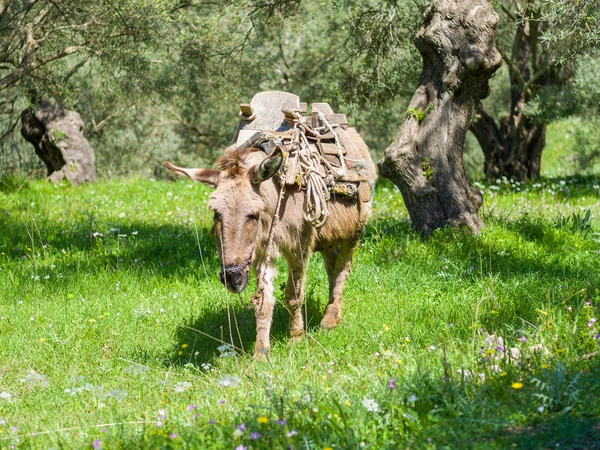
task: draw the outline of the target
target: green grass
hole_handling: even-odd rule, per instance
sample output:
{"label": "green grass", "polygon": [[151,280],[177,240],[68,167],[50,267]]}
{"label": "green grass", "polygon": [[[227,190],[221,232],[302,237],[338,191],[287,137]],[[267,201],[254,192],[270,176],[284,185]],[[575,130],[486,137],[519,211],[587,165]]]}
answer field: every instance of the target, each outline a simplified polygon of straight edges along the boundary
{"label": "green grass", "polygon": [[[217,280],[218,266],[206,203],[211,191],[201,185],[130,179],[105,181],[78,187],[5,177],[0,184],[0,391],[0,448],[90,448],[97,439],[103,448],[284,448],[496,448],[595,447],[600,439],[600,349],[595,335],[600,332],[600,181],[591,176],[547,180],[534,185],[505,184],[484,186],[485,203],[481,213],[487,225],[479,237],[454,230],[440,230],[424,243],[411,229],[399,192],[383,182],[378,188],[373,219],[366,230],[345,293],[343,323],[331,333],[317,329],[326,302],[327,280],[318,255],[311,260],[305,306],[308,335],[295,345],[286,337],[287,319],[283,304],[276,304],[270,362],[258,363],[251,357],[255,334],[253,312],[247,308],[253,285],[240,295],[228,294]],[[509,360],[489,335],[502,336],[505,348],[520,348],[521,358]],[[280,274],[275,288],[280,301],[285,276]],[[368,400],[375,400],[379,411],[367,411]],[[259,432],[261,438],[250,440],[250,432]],[[242,422],[248,429],[235,431]],[[543,351],[528,350],[537,344]]]}

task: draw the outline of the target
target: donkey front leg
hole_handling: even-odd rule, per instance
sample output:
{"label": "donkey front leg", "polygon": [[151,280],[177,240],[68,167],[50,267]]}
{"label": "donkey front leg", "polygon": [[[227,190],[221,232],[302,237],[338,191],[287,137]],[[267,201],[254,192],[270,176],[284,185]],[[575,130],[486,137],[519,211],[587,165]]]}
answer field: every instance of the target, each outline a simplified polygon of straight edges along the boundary
{"label": "donkey front leg", "polygon": [[304,334],[304,325],[302,313],[302,307],[308,262],[308,258],[286,258],[288,263],[288,278],[285,291],[285,295],[290,318],[289,328],[291,338],[298,339]]}
{"label": "donkey front leg", "polygon": [[324,259],[325,266],[329,281],[329,301],[325,311],[325,314],[320,324],[322,328],[331,329],[335,327],[340,323],[341,317],[341,306],[342,294],[344,287],[352,266],[352,258],[355,247],[354,243],[347,242],[333,248],[322,251],[322,255]]}
{"label": "donkey front leg", "polygon": [[265,269],[265,264],[259,264],[255,269],[258,288],[252,298],[252,302],[255,308],[256,326],[257,334],[254,355],[256,359],[263,359],[268,356],[270,349],[270,331],[274,306],[273,285],[273,280],[276,274],[276,270],[274,265],[270,265]]}

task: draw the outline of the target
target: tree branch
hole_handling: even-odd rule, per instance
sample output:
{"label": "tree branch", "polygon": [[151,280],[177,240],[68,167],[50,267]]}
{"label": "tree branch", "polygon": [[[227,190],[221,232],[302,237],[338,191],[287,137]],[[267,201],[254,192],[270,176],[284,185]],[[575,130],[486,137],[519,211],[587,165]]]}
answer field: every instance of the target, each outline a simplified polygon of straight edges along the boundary
{"label": "tree branch", "polygon": [[501,55],[503,60],[508,66],[511,73],[515,78],[519,84],[520,87],[523,87],[525,85],[525,81],[518,67],[514,62],[511,57],[505,54],[502,50],[498,49],[498,50]]}
{"label": "tree branch", "polygon": [[82,44],[83,45],[72,46],[65,49],[60,52],[23,64],[11,73],[0,80],[0,91],[1,91],[11,86],[21,80],[26,75],[32,71],[40,67],[53,61],[77,52],[85,48],[86,43]]}

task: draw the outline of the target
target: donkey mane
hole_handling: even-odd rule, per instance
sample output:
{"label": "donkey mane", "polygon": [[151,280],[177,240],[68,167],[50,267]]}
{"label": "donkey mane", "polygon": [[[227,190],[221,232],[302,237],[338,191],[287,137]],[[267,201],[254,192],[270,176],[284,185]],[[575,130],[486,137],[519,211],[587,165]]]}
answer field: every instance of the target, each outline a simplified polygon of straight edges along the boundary
{"label": "donkey mane", "polygon": [[226,172],[229,177],[234,177],[240,174],[243,168],[245,170],[244,164],[248,156],[253,153],[259,150],[255,148],[242,148],[240,149],[235,149],[227,150],[224,155],[217,160],[217,169]]}

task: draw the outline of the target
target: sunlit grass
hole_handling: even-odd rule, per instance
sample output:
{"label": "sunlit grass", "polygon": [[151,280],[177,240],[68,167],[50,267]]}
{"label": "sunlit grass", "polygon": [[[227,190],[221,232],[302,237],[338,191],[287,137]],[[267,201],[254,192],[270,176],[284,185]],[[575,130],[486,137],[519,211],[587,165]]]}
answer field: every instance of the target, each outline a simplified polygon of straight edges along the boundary
{"label": "sunlit grass", "polygon": [[[600,191],[596,177],[549,179],[529,186],[502,181],[481,187],[486,198],[481,213],[487,225],[478,237],[454,230],[440,230],[425,243],[412,231],[399,193],[386,183],[378,187],[373,220],[365,231],[345,293],[343,323],[331,333],[317,330],[326,301],[326,276],[319,256],[311,260],[305,306],[307,337],[295,345],[287,337],[287,313],[279,302],[274,319],[271,360],[257,364],[251,356],[255,333],[253,312],[247,308],[253,285],[239,296],[227,293],[217,280],[218,266],[206,203],[211,191],[200,185],[125,179],[77,187],[5,178],[0,190],[0,446],[49,447],[157,448],[187,445],[193,448],[279,448],[291,444],[294,448],[503,447],[526,440],[533,446],[590,446],[600,435],[600,367],[598,353],[600,282]],[[281,302],[284,274],[276,280],[276,293]]]}

